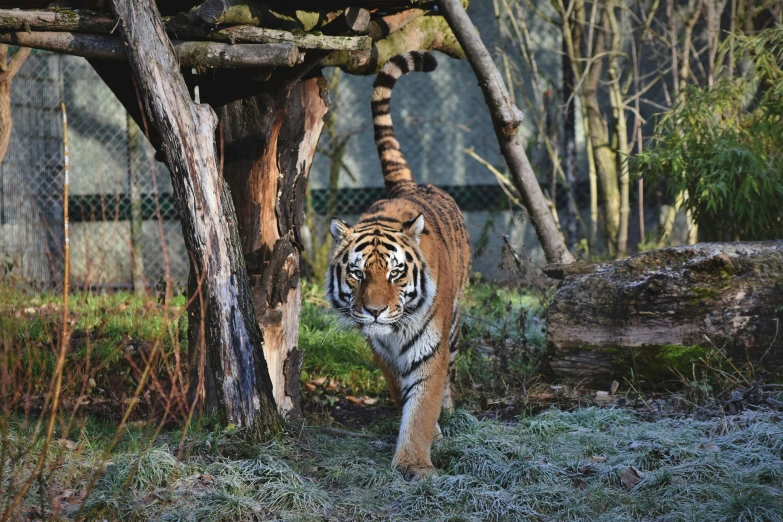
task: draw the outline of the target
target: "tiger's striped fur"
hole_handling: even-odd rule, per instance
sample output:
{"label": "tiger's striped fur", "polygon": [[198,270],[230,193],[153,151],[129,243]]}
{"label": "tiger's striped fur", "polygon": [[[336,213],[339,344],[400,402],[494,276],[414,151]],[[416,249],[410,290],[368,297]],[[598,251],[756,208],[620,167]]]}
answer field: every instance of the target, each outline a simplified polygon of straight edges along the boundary
{"label": "tiger's striped fur", "polygon": [[468,275],[470,260],[468,236],[460,210],[450,196],[434,186],[416,184],[395,136],[390,114],[390,97],[396,79],[411,71],[431,71],[438,65],[430,54],[413,52],[393,57],[379,73],[374,85],[372,107],[376,143],[382,167],[388,198],[377,202],[351,227],[335,217],[330,227],[337,245],[326,276],[327,298],[345,321],[360,327],[369,338],[377,361],[387,382],[393,399],[403,415],[393,463],[407,479],[422,479],[435,474],[429,454],[433,439],[441,433],[436,423],[442,407],[452,407],[448,374],[456,352],[459,327],[459,303]]}

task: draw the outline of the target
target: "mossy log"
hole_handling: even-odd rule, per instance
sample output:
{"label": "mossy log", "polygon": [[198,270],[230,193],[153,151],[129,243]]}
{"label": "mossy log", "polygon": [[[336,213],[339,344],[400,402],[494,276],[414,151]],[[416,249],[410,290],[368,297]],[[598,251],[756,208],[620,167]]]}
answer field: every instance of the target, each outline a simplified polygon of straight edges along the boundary
{"label": "mossy log", "polygon": [[590,266],[580,264],[545,268],[548,275],[563,279],[547,312],[547,342],[553,370],[560,376],[599,381],[612,380],[633,366],[648,379],[662,378],[654,371],[666,371],[668,366],[683,363],[689,368],[687,358],[713,350],[719,350],[738,365],[750,362],[775,370],[783,364],[783,332],[779,332],[783,318],[783,241],[744,243],[707,243],[645,252],[622,261]]}
{"label": "mossy log", "polygon": [[439,51],[454,58],[465,58],[464,52],[445,20],[440,16],[421,16],[415,13],[411,17],[393,28],[397,31],[385,35],[382,40],[374,42],[370,50],[358,51],[338,51],[330,53],[319,64],[325,67],[334,66],[340,67],[349,74],[360,75],[376,74],[391,57],[411,50],[434,51]]}

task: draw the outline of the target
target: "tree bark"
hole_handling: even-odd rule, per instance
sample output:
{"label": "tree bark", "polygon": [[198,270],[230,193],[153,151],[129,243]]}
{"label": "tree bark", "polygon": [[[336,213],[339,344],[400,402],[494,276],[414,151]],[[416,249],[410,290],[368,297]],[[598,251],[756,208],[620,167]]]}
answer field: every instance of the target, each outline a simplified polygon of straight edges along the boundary
{"label": "tree bark", "polygon": [[[653,363],[664,351],[679,347],[700,347],[707,350],[720,350],[739,364],[749,362],[774,367],[783,363],[783,292],[783,241],[748,243],[706,243],[647,252],[604,265],[571,265],[544,269],[548,274],[563,279],[547,312],[547,341],[553,369],[561,376],[592,380],[598,382],[619,378],[635,361],[646,360]],[[649,374],[642,377],[653,379],[662,376]],[[659,362],[659,369],[666,371],[666,364]]]}
{"label": "tree bark", "polygon": [[20,48],[16,51],[12,58],[8,62],[7,57],[8,48],[7,45],[0,45],[0,163],[2,163],[8,148],[12,128],[11,99],[11,87],[13,79],[24,63],[30,52],[30,49]]}
{"label": "tree bark", "polygon": [[438,4],[458,41],[462,47],[478,79],[491,114],[496,135],[516,186],[520,194],[548,261],[558,263],[569,263],[575,261],[566,246],[551,213],[525,152],[517,131],[522,117],[521,112],[511,101],[501,76],[480,37],[459,0],[438,0]]}
{"label": "tree bark", "polygon": [[229,190],[218,168],[214,139],[217,117],[210,107],[193,103],[179,69],[173,46],[166,35],[156,7],[151,0],[112,0],[111,5],[119,21],[120,31],[126,43],[129,61],[144,104],[147,120],[153,122],[160,136],[165,160],[170,172],[186,245],[200,282],[198,300],[203,303],[203,331],[205,344],[222,420],[244,429],[254,439],[280,428],[266,364],[261,354],[262,336],[256,321],[236,226],[236,218]]}
{"label": "tree bark", "polygon": [[[576,121],[576,116],[574,90],[574,71],[565,41],[562,41],[562,61],[561,65],[562,75],[562,102],[565,106],[564,113],[564,156],[563,167],[565,179],[568,189],[572,194],[576,186],[577,168]],[[578,239],[578,231],[577,227],[579,220],[578,209],[577,205],[569,205],[566,235],[569,247],[575,249]]]}
{"label": "tree bark", "polygon": [[302,81],[288,75],[280,75],[247,89],[247,82],[237,80],[230,82],[220,75],[198,79],[201,98],[215,107],[221,121],[224,153],[224,175],[233,193],[242,250],[247,262],[251,294],[259,324],[264,336],[264,355],[270,374],[276,403],[283,414],[294,417],[300,414],[299,382],[303,353],[297,346],[301,300],[299,276],[302,244],[300,229],[304,221],[305,190],[317,143],[330,107],[325,79],[319,75]]}

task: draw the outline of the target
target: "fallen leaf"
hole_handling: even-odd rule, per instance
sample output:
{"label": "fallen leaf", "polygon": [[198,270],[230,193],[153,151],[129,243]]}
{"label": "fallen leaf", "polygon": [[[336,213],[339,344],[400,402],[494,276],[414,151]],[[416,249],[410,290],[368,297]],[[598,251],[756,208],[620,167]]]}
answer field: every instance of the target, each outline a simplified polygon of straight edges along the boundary
{"label": "fallen leaf", "polygon": [[584,491],[588,488],[588,484],[585,480],[578,478],[577,478],[573,480],[573,487],[580,490]]}
{"label": "fallen leaf", "polygon": [[345,395],[345,399],[353,404],[362,405],[362,401],[361,399],[354,396],[349,395]]}
{"label": "fallen leaf", "polygon": [[632,466],[631,466],[620,471],[620,476],[622,484],[629,490],[633,489],[641,480],[643,475],[639,470]]}
{"label": "fallen leaf", "polygon": [[591,462],[593,462],[602,463],[606,461],[606,458],[602,456],[593,456],[590,458]]}
{"label": "fallen leaf", "polygon": [[615,394],[619,387],[619,382],[615,380],[611,383],[610,389],[610,393],[613,395]]}
{"label": "fallen leaf", "polygon": [[61,438],[57,441],[60,447],[69,450],[74,450],[77,446],[78,444],[76,442],[63,438]]}
{"label": "fallen leaf", "polygon": [[309,382],[317,386],[324,385],[322,384],[326,383],[327,379],[326,377],[321,377],[312,380]]}
{"label": "fallen leaf", "polygon": [[641,441],[632,441],[629,445],[629,449],[634,450],[641,448],[645,446],[647,444]]}
{"label": "fallen leaf", "polygon": [[719,452],[720,448],[715,444],[711,442],[706,444],[703,443],[699,445],[699,449],[704,451],[711,452]]}
{"label": "fallen leaf", "polygon": [[311,392],[316,390],[316,385],[312,384],[311,382],[307,382],[306,384],[305,382],[305,387]]}
{"label": "fallen leaf", "polygon": [[597,392],[596,393],[596,398],[595,396],[596,401],[603,402],[609,402],[613,399],[610,396],[609,392],[605,391],[599,391]]}
{"label": "fallen leaf", "polygon": [[377,403],[378,401],[378,399],[377,398],[367,397],[362,397],[364,404],[369,405],[373,405]]}

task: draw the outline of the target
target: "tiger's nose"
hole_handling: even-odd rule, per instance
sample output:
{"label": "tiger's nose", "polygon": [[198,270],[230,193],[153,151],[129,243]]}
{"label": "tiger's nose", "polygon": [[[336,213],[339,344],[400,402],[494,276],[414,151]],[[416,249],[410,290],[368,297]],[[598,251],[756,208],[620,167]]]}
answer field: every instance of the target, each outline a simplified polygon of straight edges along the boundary
{"label": "tiger's nose", "polygon": [[364,306],[365,310],[376,319],[378,318],[380,314],[388,308],[388,306],[378,307],[372,307]]}

